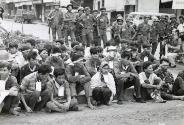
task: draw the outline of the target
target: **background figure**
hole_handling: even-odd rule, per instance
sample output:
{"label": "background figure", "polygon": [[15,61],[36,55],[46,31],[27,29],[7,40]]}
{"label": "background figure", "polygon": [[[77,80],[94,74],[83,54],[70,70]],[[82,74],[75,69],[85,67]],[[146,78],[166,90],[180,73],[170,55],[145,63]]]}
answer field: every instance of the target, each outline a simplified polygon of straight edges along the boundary
{"label": "background figure", "polygon": [[58,36],[58,39],[62,39],[62,35],[61,31],[63,28],[63,14],[59,9],[60,5],[58,4],[54,4],[54,10],[50,12],[50,14],[48,16],[49,33],[50,35],[50,28],[52,29],[52,33],[53,41],[57,40],[56,39],[56,32]]}
{"label": "background figure", "polygon": [[101,9],[101,14],[98,19],[98,24],[101,41],[102,39],[103,41],[104,46],[106,46],[107,40],[107,34],[106,36],[107,29],[109,22],[106,12],[106,8],[101,8],[100,11]]}
{"label": "background figure", "polygon": [[76,41],[75,36],[75,27],[76,17],[75,13],[72,12],[73,6],[74,5],[70,4],[67,6],[67,10],[68,10],[66,14],[64,16],[64,26],[63,30],[64,34],[64,39],[65,39],[67,46],[68,44],[68,36],[72,37],[71,38],[71,42],[72,42]]}

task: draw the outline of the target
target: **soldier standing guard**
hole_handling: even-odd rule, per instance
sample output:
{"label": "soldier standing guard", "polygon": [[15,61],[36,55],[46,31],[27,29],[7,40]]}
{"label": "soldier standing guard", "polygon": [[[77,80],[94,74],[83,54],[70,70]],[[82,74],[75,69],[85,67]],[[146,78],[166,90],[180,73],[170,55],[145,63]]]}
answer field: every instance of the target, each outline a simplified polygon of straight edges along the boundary
{"label": "soldier standing guard", "polygon": [[76,16],[76,32],[75,30],[76,40],[81,43],[82,43],[82,30],[84,26],[83,27],[82,20],[82,16],[84,13],[84,8],[83,7],[79,7],[78,10],[78,12]]}
{"label": "soldier standing guard", "polygon": [[85,7],[85,13],[82,17],[83,27],[84,25],[82,32],[83,45],[89,47],[91,43],[92,45],[93,43],[93,39],[94,41],[93,36],[93,29],[94,31],[93,26],[95,22],[95,19],[93,15],[91,14],[90,13],[91,9],[89,7]]}
{"label": "soldier standing guard", "polygon": [[148,44],[150,40],[150,32],[151,26],[148,24],[149,16],[145,16],[144,18],[144,22],[138,25],[137,30],[137,34],[136,32],[137,36],[138,47],[138,51],[140,54],[141,50],[143,44]]}
{"label": "soldier standing guard", "polygon": [[75,36],[75,27],[76,17],[75,13],[72,12],[73,6],[74,5],[70,4],[68,6],[67,4],[67,9],[68,11],[67,12],[64,16],[64,29],[63,27],[64,33],[64,38],[67,45],[68,43],[68,36],[72,37],[71,38],[72,43],[73,42],[76,41]]}
{"label": "soldier standing guard", "polygon": [[49,33],[50,35],[50,28],[52,29],[52,33],[53,41],[57,40],[56,39],[56,32],[58,36],[58,39],[62,39],[62,35],[61,31],[63,28],[63,13],[59,10],[60,4],[56,3],[55,5],[54,3],[54,10],[51,11],[48,16]]}
{"label": "soldier standing guard", "polygon": [[106,36],[107,29],[109,22],[106,11],[106,8],[102,8],[100,9],[101,13],[101,14],[98,18],[98,24],[100,36],[101,40],[103,40],[103,43],[105,47],[107,43],[107,34]]}

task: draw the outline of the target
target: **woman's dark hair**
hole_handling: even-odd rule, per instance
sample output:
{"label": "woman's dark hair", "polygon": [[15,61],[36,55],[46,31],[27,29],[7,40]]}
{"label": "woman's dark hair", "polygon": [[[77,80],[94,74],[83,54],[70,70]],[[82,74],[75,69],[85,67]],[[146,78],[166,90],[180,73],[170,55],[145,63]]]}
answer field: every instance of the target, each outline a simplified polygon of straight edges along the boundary
{"label": "woman's dark hair", "polygon": [[30,43],[32,45],[30,46],[35,46],[36,44],[36,40],[32,39],[28,39],[26,42],[26,43]]}
{"label": "woman's dark hair", "polygon": [[143,63],[143,70],[147,69],[150,65],[151,65],[153,64],[149,61],[147,61]]}
{"label": "woman's dark hair", "polygon": [[60,75],[64,75],[65,73],[65,69],[60,67],[56,68],[54,70],[54,75],[56,78]]}
{"label": "woman's dark hair", "polygon": [[51,72],[52,70],[51,66],[46,64],[41,64],[43,65],[39,66],[38,71],[38,73],[42,74],[43,75],[44,75]]}

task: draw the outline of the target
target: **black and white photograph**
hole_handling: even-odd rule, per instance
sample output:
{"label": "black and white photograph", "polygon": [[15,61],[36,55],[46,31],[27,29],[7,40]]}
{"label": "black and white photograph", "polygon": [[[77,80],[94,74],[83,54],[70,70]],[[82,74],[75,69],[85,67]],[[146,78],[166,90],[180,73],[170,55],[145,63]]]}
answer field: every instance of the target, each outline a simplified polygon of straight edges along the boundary
{"label": "black and white photograph", "polygon": [[0,0],[0,125],[184,125],[184,0]]}

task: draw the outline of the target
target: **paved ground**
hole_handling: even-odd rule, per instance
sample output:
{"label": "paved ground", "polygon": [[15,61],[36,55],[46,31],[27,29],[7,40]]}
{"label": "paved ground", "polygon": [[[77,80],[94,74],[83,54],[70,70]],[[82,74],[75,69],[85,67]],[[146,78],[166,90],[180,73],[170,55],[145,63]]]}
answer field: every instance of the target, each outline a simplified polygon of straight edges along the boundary
{"label": "paved ground", "polygon": [[[184,102],[180,101],[170,101],[165,104],[159,104],[151,102],[144,104],[140,104],[133,102],[126,102],[120,106],[115,103],[111,106],[104,106],[100,107],[96,110],[92,110],[88,109],[84,104],[80,106],[83,111],[78,112],[58,113],[52,113],[50,114],[42,112],[35,113],[29,114],[23,113],[19,116],[4,115],[0,115],[0,125],[59,125],[57,124],[66,125],[122,125],[184,125]],[[48,34],[48,27],[44,25],[36,24],[24,24],[24,32],[27,34],[32,34],[41,38],[42,39],[49,39]],[[9,31],[21,30],[21,24],[13,23],[10,21],[4,21],[4,27]],[[184,66],[179,65],[174,69],[170,69],[176,78],[178,72],[184,69]]]}

